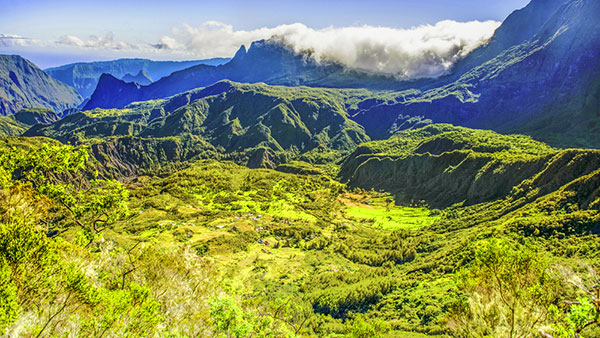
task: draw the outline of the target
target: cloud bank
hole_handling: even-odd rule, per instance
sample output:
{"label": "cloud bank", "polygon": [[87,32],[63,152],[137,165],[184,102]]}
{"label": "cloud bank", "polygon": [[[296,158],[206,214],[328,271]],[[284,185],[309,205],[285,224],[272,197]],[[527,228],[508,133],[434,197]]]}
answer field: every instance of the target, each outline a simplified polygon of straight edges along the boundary
{"label": "cloud bank", "polygon": [[103,36],[93,36],[83,39],[75,35],[64,35],[53,41],[29,39],[9,34],[0,34],[0,47],[17,47],[22,50],[28,48],[51,53],[59,53],[66,49],[73,53],[122,57],[145,57],[157,59],[200,59],[216,57],[231,57],[241,45],[249,46],[251,42],[263,39],[274,39],[284,42],[298,52],[309,52],[317,61],[338,62],[354,68],[372,72],[391,74],[403,78],[435,77],[444,74],[456,61],[487,41],[501,22],[495,21],[481,21],[461,22],[446,20],[432,25],[425,25],[407,29],[367,26],[315,29],[300,23],[260,28],[252,30],[236,30],[230,25],[214,21],[206,22],[198,26],[185,25],[173,28],[170,33],[153,42],[130,42],[119,40],[110,32]]}
{"label": "cloud bank", "polygon": [[407,29],[366,26],[335,28],[313,29],[299,23],[255,30],[234,30],[232,26],[217,22],[208,22],[198,27],[192,27],[188,25],[173,29],[172,35],[163,37],[157,46],[164,49],[195,51],[200,57],[211,57],[217,55],[232,55],[241,44],[248,45],[252,41],[273,38],[283,41],[299,52],[309,51],[313,57],[319,61],[331,61],[340,62],[350,67],[373,72],[392,74],[404,78],[433,77],[442,75],[459,59],[488,40],[500,23],[496,21],[481,21],[461,22],[446,20],[433,25],[425,25]]}

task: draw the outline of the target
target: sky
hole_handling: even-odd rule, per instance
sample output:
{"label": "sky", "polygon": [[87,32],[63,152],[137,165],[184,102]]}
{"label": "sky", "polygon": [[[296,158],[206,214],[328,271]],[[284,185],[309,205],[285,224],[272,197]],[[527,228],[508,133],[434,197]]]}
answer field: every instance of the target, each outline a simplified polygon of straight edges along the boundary
{"label": "sky", "polygon": [[[142,57],[160,60],[201,59],[215,57],[231,57],[242,43],[248,46],[251,41],[278,36],[297,50],[313,49],[317,58],[329,58],[368,70],[403,74],[408,77],[443,71],[451,62],[487,40],[500,23],[513,11],[526,5],[528,0],[381,0],[360,1],[320,0],[287,1],[259,0],[250,1],[234,0],[205,1],[125,0],[84,1],[61,0],[0,0],[0,54],[21,54],[43,68],[78,61],[104,60],[125,57]],[[411,62],[422,57],[428,57],[440,67],[432,67]],[[390,61],[391,58],[409,58],[407,62]],[[336,44],[345,46],[344,52],[336,51]]]}

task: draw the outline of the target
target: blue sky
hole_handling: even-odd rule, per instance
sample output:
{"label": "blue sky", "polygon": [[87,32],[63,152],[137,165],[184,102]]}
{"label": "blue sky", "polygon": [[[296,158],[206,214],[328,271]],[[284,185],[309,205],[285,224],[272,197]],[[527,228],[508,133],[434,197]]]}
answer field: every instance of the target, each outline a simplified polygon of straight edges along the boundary
{"label": "blue sky", "polygon": [[[318,30],[329,27],[376,26],[405,29],[420,25],[433,24],[443,20],[452,20],[460,22],[493,20],[501,21],[514,10],[525,6],[529,0],[486,1],[482,0],[401,0],[341,1],[337,0],[323,1],[308,0],[300,1],[265,0],[245,1],[237,0],[203,1],[110,0],[98,1],[46,0],[0,0],[0,34],[4,34],[6,42],[9,35],[32,39],[37,42],[28,46],[0,45],[0,53],[15,51],[32,56],[43,63],[55,64],[62,62],[58,51],[49,44],[61,40],[71,43],[64,53],[64,60],[71,59],[110,58],[116,55],[113,50],[117,49],[125,56],[136,56],[136,47],[126,53],[127,46],[154,44],[165,38],[168,42],[172,36],[190,28],[197,28],[208,22],[217,22],[234,31],[253,31],[265,27],[269,28],[296,23],[301,23],[309,28]],[[216,55],[196,50],[189,53],[172,54],[173,58],[190,58]],[[118,48],[108,46],[104,38],[121,43]],[[104,44],[102,48],[90,49],[91,44],[95,46],[98,42]],[[164,58],[170,55],[164,52],[155,58]],[[139,56],[147,56],[147,52],[138,50]],[[93,43],[89,42],[91,36],[96,37]],[[227,53],[231,49],[222,49],[222,53]]]}

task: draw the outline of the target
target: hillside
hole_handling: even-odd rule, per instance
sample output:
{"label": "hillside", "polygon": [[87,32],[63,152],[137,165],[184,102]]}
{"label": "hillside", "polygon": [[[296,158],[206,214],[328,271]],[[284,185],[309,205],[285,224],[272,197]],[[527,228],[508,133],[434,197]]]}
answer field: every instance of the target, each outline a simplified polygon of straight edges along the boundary
{"label": "hillside", "polygon": [[[312,59],[316,49],[297,53],[278,36],[241,47],[233,58],[177,62],[134,59],[72,64],[47,70],[63,84],[19,56],[0,57],[0,337],[313,338],[600,338],[600,148],[600,36],[600,0],[532,0],[526,7],[509,15],[490,40],[456,62],[450,72],[439,78],[408,82]],[[125,52],[128,47],[150,55],[209,55],[213,37],[232,37],[224,50],[260,33],[209,20],[196,27],[182,23],[154,44],[129,44],[110,33],[105,38],[66,36],[50,45],[70,50]],[[306,37],[352,34],[363,46],[398,30],[384,27],[311,28],[298,23],[258,31],[284,31]],[[127,12],[125,23],[147,42],[163,21],[184,17],[184,4],[161,3],[147,30]],[[452,30],[467,27],[448,20],[437,25],[412,28],[402,34],[421,36],[421,31],[435,34],[406,43],[456,44]],[[42,40],[0,33],[1,44],[38,45]],[[43,17],[84,22],[85,16],[74,18],[57,15],[64,8],[55,2]],[[216,2],[191,13],[200,16],[230,5]],[[288,4],[267,4],[266,18]],[[137,14],[151,13],[155,4],[147,1]],[[261,20],[257,11],[244,11],[245,19]],[[419,2],[426,11],[450,9]],[[91,96],[80,105],[81,97],[70,85]],[[108,30],[114,22],[96,13]],[[392,20],[404,13],[388,11]],[[354,4],[344,3],[344,16]],[[69,11],[83,9],[69,2]]]}
{"label": "hillside", "polygon": [[24,108],[48,108],[60,112],[67,109],[75,107],[81,102],[81,97],[70,87],[61,82],[54,79],[49,76],[31,62],[17,55],[0,55],[0,116],[5,116],[10,115]]}
{"label": "hillside", "polygon": [[0,116],[0,136],[19,136],[25,132],[29,127],[28,125],[16,121],[9,116]]}
{"label": "hillside", "polygon": [[59,120],[60,118],[55,112],[49,109],[37,108],[30,109],[23,109],[9,117],[13,119],[18,122],[22,123],[26,125],[31,126],[38,124],[50,124],[55,122]]}
{"label": "hillside", "polygon": [[115,77],[120,79],[129,74],[137,74],[141,71],[145,71],[152,79],[156,80],[169,75],[174,72],[200,64],[211,65],[218,65],[229,61],[225,58],[217,58],[213,59],[188,61],[156,61],[145,59],[122,59],[110,61],[85,62],[69,64],[53,68],[45,69],[45,72],[54,78],[67,84],[75,88],[83,98],[89,98],[95,89],[102,74],[110,74]]}
{"label": "hillside", "polygon": [[[303,87],[283,87],[260,84],[242,84],[226,81],[222,81],[212,86],[183,93],[164,100],[147,101],[133,104],[124,109],[103,110],[99,109],[72,114],[51,125],[34,127],[26,132],[26,136],[45,136],[72,143],[88,142],[93,139],[97,142],[105,142],[104,138],[124,137],[143,142],[168,138],[196,138],[223,156],[254,167],[273,167],[292,158],[305,156],[313,160],[330,162],[341,154],[350,152],[360,143],[369,140],[362,127],[349,119],[345,110],[345,104],[350,98],[371,95],[367,90],[328,90]],[[137,84],[128,84],[121,90],[135,90]],[[119,81],[109,75],[104,75],[102,81]]]}
{"label": "hillside", "polygon": [[366,189],[384,190],[395,195],[397,201],[408,203],[423,201],[431,206],[441,208],[453,205],[471,205],[506,198],[516,191],[529,190],[532,180],[544,178],[549,186],[538,185],[535,197],[543,195],[565,183],[560,177],[575,175],[584,176],[600,168],[600,152],[588,150],[557,150],[523,135],[502,135],[489,131],[477,130],[447,125],[431,125],[424,128],[401,132],[387,140],[370,142],[361,145],[343,163],[340,170],[340,178],[350,185]]}
{"label": "hillside", "polygon": [[600,141],[596,136],[600,66],[595,55],[599,55],[600,37],[595,15],[600,12],[597,2],[588,0],[563,2],[534,0],[526,7],[511,14],[497,30],[489,42],[458,62],[448,75],[435,79],[403,82],[381,76],[354,71],[335,64],[320,64],[308,57],[298,54],[279,42],[272,40],[254,42],[247,51],[243,45],[229,63],[216,67],[200,65],[173,74],[149,85],[132,90],[120,91],[124,84],[102,82],[84,109],[103,108],[122,108],[131,102],[163,98],[195,88],[208,86],[222,79],[244,82],[261,82],[291,86],[341,87],[397,90],[371,96],[352,107],[347,107],[352,119],[363,126],[371,138],[383,139],[408,126],[425,121],[528,134],[557,146],[597,147]]}
{"label": "hillside", "polygon": [[[510,281],[530,266],[536,279],[524,281],[515,287],[541,287],[546,296],[542,299],[528,293],[520,296],[524,305],[547,314],[549,303],[565,302],[580,294],[568,281],[575,274],[587,280],[585,264],[597,264],[600,187],[600,155],[597,151],[577,150],[559,151],[524,136],[504,136],[491,132],[440,125],[402,133],[390,140],[368,143],[360,148],[373,150],[368,156],[397,157],[401,161],[425,155],[433,165],[435,158],[468,151],[488,162],[482,170],[465,159],[454,169],[444,168],[453,176],[437,194],[446,195],[452,187],[465,186],[491,191],[484,183],[513,186],[511,190],[481,199],[482,203],[465,203],[440,210],[427,208],[426,204],[408,206],[386,193],[353,188],[333,179],[322,169],[298,162],[289,165],[304,170],[301,175],[265,169],[250,169],[226,161],[204,160],[166,166],[139,176],[126,185],[128,213],[92,238],[92,246],[84,247],[85,226],[64,219],[52,224],[67,247],[57,248],[72,273],[85,266],[87,273],[78,275],[77,294],[105,295],[90,303],[84,298],[73,298],[55,318],[70,325],[48,326],[48,334],[89,333],[103,324],[77,325],[79,317],[67,315],[73,312],[99,323],[113,318],[101,309],[112,306],[121,297],[129,300],[140,286],[147,292],[137,302],[124,302],[114,323],[140,335],[153,335],[166,323],[188,335],[200,335],[213,330],[226,333],[239,326],[251,332],[272,332],[277,336],[291,332],[299,336],[351,335],[362,330],[376,334],[403,337],[436,337],[459,336],[460,330],[486,329],[501,337],[510,327],[501,321],[483,324],[472,317],[461,317],[460,306],[486,311],[507,311],[487,291],[473,291],[462,282],[490,283],[489,279],[477,275],[477,264],[482,257],[506,257],[510,265],[494,261]],[[4,138],[0,145],[31,150],[30,156],[44,150],[43,144],[57,144],[44,138]],[[521,312],[515,317],[524,332],[535,332],[542,325],[548,331],[552,322],[547,318],[527,331],[531,312]],[[427,179],[438,181],[439,170],[423,170],[431,165],[411,168],[421,176],[421,191]],[[243,316],[243,321],[231,323],[221,317],[222,307]],[[537,275],[536,266],[564,272],[569,275]],[[532,174],[515,177],[516,167],[502,167],[517,162]],[[49,300],[67,295],[68,288],[39,296]],[[30,331],[10,324],[6,332],[11,335]],[[21,310],[33,316],[34,306],[25,302]],[[61,280],[63,274],[41,275],[50,281]],[[597,325],[584,330],[589,337],[597,334]],[[531,163],[549,156],[553,159],[534,167]],[[473,175],[462,166],[479,169],[482,175]],[[354,155],[347,158],[345,165],[362,157]],[[53,243],[44,230],[42,241]],[[143,314],[134,309],[138,306],[147,306]],[[269,321],[270,316],[280,316],[284,320]],[[3,203],[25,203],[15,199]],[[115,161],[120,152],[111,153]],[[110,196],[111,189],[100,190]],[[198,316],[193,322],[183,319]],[[148,149],[150,155],[161,151]],[[62,159],[50,155],[50,161]]]}
{"label": "hillside", "polygon": [[[600,67],[597,57],[600,53],[600,31],[598,21],[594,19],[600,12],[599,2],[589,0],[560,2],[534,0],[524,9],[511,15],[496,32],[489,44],[476,51],[457,67],[456,71],[465,71],[454,81],[440,85],[436,88],[417,91],[408,95],[396,96],[393,100],[364,102],[359,109],[351,112],[353,119],[364,126],[371,138],[386,138],[393,130],[395,125],[407,118],[416,117],[475,128],[491,129],[502,132],[525,133],[559,146],[571,146],[598,147],[599,142],[597,128]],[[480,61],[484,63],[469,69],[464,69]],[[512,35],[514,39],[506,39],[507,35]],[[519,31],[518,36],[509,33]]]}

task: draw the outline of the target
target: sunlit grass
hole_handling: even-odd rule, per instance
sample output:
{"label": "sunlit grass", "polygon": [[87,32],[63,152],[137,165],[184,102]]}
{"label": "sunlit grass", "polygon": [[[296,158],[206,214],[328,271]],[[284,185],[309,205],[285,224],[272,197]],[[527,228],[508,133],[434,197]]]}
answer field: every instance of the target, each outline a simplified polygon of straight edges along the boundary
{"label": "sunlit grass", "polygon": [[431,225],[440,217],[438,216],[432,216],[430,210],[423,208],[402,207],[384,208],[349,207],[345,212],[348,217],[355,218],[360,221],[367,221],[373,227],[388,230],[411,229],[417,229]]}

